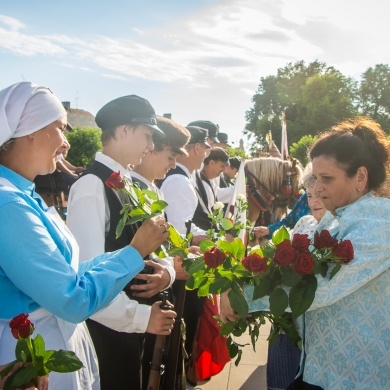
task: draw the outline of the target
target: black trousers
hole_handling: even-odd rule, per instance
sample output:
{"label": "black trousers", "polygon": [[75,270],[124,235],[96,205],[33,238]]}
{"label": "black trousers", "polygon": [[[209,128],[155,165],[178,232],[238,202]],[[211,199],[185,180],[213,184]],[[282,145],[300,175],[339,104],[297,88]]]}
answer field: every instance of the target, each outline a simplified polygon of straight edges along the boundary
{"label": "black trousers", "polygon": [[97,354],[99,366],[101,386],[101,390],[141,390],[142,386],[142,355],[144,339],[144,334],[118,332],[104,326],[92,320],[88,319],[86,322]]}
{"label": "black trousers", "polygon": [[192,352],[193,346],[194,343],[200,317],[202,313],[204,304],[204,298],[198,297],[197,294],[197,290],[187,290],[186,293],[184,307],[183,316],[186,326],[186,338],[185,347],[189,356]]}

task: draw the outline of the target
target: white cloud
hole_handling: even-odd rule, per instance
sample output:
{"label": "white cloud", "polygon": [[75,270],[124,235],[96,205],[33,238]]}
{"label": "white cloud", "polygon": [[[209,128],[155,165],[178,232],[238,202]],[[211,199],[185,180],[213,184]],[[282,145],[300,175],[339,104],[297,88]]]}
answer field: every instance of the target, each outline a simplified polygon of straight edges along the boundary
{"label": "white cloud", "polygon": [[16,54],[24,56],[31,56],[41,54],[53,55],[66,54],[66,50],[64,48],[52,43],[49,37],[39,36],[32,36],[27,33],[20,32],[20,30],[26,29],[26,26],[21,22],[13,18],[4,15],[0,15],[0,47],[4,48]]}
{"label": "white cloud", "polygon": [[4,25],[13,31],[21,29],[25,27],[25,25],[20,21],[14,18],[5,15],[1,15],[0,13],[0,23]]}
{"label": "white cloud", "polygon": [[[380,12],[383,1],[379,1],[379,6],[371,7],[368,2],[357,4],[351,0],[329,0],[326,4],[311,0],[228,0],[220,3],[164,26],[151,25],[142,29],[133,28],[129,31],[131,35],[114,39],[106,35],[84,38],[68,35],[31,35],[23,23],[11,17],[0,15],[0,47],[19,55],[31,56],[41,54],[61,56],[69,63],[88,68],[98,67],[104,75],[124,79],[140,79],[170,83],[187,83],[193,87],[206,88],[224,81],[238,85],[244,90],[248,90],[263,76],[274,74],[278,68],[302,59],[308,62],[318,59],[354,75],[375,64],[371,58],[380,58],[379,62],[390,62],[390,54],[377,53],[384,50],[388,27],[388,23],[376,23],[385,20],[385,12]],[[370,11],[377,18],[371,26],[367,17]],[[362,50],[364,44],[364,56]]]}

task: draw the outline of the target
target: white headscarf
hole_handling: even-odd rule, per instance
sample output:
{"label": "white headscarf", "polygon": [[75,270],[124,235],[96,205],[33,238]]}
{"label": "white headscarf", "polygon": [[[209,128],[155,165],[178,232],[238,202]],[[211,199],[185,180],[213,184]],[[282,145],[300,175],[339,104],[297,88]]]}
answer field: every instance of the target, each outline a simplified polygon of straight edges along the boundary
{"label": "white headscarf", "polygon": [[20,137],[31,134],[41,129],[59,119],[66,116],[66,112],[58,98],[46,87],[37,85],[30,82],[20,82],[0,91],[0,146],[10,139]]}

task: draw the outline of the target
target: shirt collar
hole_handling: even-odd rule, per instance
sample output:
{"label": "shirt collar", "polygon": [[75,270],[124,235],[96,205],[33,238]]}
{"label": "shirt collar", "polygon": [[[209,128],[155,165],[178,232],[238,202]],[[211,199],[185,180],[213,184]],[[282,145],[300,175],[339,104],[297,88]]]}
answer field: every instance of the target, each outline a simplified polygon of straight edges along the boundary
{"label": "shirt collar", "polygon": [[183,164],[176,162],[176,166],[180,167],[185,173],[187,176],[188,177],[190,178],[191,176],[191,174],[187,167],[186,168]]}
{"label": "shirt collar", "polygon": [[131,176],[140,181],[141,181],[146,184],[146,185],[149,189],[153,187],[154,185],[147,179],[145,177],[134,171],[131,171]]}
{"label": "shirt collar", "polygon": [[4,177],[7,180],[20,191],[25,194],[31,197],[37,201],[42,209],[45,210],[48,208],[45,206],[40,195],[35,192],[35,183],[29,180],[12,170],[0,164],[0,177]]}
{"label": "shirt collar", "polygon": [[119,171],[121,175],[126,177],[130,179],[131,180],[130,170],[124,167],[116,161],[110,157],[100,152],[97,152],[96,155],[95,160],[105,165],[112,170],[112,171],[117,172]]}
{"label": "shirt collar", "polygon": [[6,179],[10,182],[18,189],[22,192],[27,194],[31,196],[35,193],[34,188],[35,190],[35,184],[31,181],[20,175],[14,171],[4,166],[0,165],[0,176],[4,177]]}

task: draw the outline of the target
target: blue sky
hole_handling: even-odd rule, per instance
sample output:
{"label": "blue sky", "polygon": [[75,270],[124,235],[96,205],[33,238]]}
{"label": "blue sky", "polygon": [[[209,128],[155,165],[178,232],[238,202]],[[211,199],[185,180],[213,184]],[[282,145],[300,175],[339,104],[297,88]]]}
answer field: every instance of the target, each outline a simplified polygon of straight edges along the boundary
{"label": "blue sky", "polygon": [[115,0],[104,2],[86,0],[55,2],[47,0],[2,0],[0,10],[0,89],[23,79],[49,86],[62,101],[70,101],[73,108],[85,109],[95,115],[99,108],[111,99],[133,93],[149,99],[158,114],[171,113],[173,118],[184,125],[197,119],[207,119],[219,124],[220,130],[229,134],[229,139],[237,145],[245,125],[245,113],[252,105],[251,101],[261,78],[276,73],[277,69],[299,60],[310,62],[318,59],[357,79],[369,67],[381,63],[390,64],[390,51],[388,47],[390,29],[386,0],[346,0],[206,0]]}

